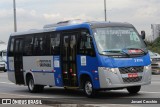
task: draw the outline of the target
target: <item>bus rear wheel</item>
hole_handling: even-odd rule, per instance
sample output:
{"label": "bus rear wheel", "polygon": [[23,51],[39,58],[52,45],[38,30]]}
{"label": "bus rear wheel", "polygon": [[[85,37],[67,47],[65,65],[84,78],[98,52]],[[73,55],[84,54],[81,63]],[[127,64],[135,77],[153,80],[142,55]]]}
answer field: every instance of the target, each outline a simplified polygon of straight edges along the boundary
{"label": "bus rear wheel", "polygon": [[141,87],[142,86],[131,86],[133,87],[128,87],[127,90],[130,94],[136,94],[140,91]]}
{"label": "bus rear wheel", "polygon": [[84,92],[87,97],[91,98],[96,96],[96,91],[93,87],[93,85],[90,79],[86,79],[88,80],[84,81],[84,87],[83,85]]}
{"label": "bus rear wheel", "polygon": [[28,86],[29,92],[34,93],[38,92],[42,92],[44,90],[44,86],[42,85],[35,85],[34,82],[33,77],[31,76],[29,77],[28,78],[27,84]]}

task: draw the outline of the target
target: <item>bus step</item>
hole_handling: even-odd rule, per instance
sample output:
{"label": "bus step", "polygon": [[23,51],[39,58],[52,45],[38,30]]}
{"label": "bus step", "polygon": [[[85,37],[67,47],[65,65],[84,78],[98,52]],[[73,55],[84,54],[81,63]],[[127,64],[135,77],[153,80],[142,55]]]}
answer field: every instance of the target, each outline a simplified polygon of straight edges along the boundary
{"label": "bus step", "polygon": [[79,89],[79,87],[74,87],[68,86],[64,86],[64,89]]}

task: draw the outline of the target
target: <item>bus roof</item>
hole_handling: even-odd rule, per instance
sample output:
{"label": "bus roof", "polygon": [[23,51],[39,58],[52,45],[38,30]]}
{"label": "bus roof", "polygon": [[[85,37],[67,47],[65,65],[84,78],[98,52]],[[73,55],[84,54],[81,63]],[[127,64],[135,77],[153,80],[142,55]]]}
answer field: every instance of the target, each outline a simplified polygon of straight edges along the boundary
{"label": "bus roof", "polygon": [[33,34],[46,32],[57,31],[70,30],[80,28],[91,28],[89,27],[93,28],[97,28],[110,27],[133,27],[133,25],[128,23],[112,22],[105,22],[91,21],[93,22],[88,22],[76,23],[64,24],[60,22],[56,23],[58,24],[52,24],[46,25],[42,28],[44,29],[37,30],[35,28],[35,30],[33,29],[28,31],[22,32],[16,32],[11,34],[11,36],[25,35],[29,34]]}
{"label": "bus roof", "polygon": [[92,22],[90,23],[92,28],[97,28],[110,27],[133,27],[133,25],[125,22],[124,23],[118,22]]}

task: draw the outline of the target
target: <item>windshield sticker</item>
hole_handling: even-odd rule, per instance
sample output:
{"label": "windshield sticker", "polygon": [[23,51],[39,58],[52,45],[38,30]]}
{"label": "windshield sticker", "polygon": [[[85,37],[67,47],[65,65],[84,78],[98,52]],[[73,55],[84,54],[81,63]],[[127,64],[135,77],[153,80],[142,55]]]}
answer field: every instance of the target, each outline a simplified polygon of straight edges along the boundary
{"label": "windshield sticker", "polygon": [[60,66],[60,61],[59,57],[54,57],[54,67],[55,67],[59,68]]}
{"label": "windshield sticker", "polygon": [[130,35],[132,32],[129,30],[98,30],[98,33],[102,35],[110,34],[113,35],[117,35],[126,34]]}
{"label": "windshield sticker", "polygon": [[81,66],[86,66],[86,56],[81,56]]}

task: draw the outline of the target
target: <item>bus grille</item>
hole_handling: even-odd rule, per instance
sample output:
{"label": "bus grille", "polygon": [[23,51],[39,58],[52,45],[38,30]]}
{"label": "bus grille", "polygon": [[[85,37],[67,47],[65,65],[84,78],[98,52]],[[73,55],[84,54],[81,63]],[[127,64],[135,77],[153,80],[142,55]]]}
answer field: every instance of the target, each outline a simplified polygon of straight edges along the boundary
{"label": "bus grille", "polygon": [[145,67],[141,66],[138,66],[140,67],[123,67],[119,68],[119,70],[121,74],[134,73],[142,73],[143,72],[143,68]]}
{"label": "bus grille", "polygon": [[124,83],[125,83],[138,82],[142,80],[142,76],[137,77],[131,78],[125,77],[127,78],[122,78]]}

